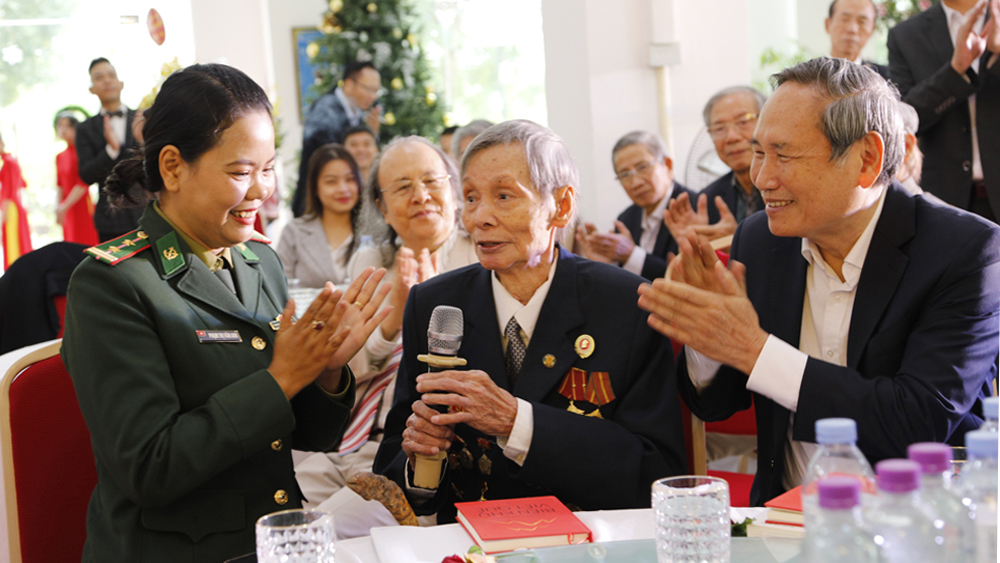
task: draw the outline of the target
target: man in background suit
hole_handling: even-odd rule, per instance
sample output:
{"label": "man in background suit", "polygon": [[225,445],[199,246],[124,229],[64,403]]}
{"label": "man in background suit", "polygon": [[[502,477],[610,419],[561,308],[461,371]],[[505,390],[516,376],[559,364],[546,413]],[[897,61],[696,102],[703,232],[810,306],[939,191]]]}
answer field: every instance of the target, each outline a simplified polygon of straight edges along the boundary
{"label": "man in background suit", "polygon": [[[551,495],[583,510],[649,507],[651,483],[658,478],[687,472],[683,436],[670,342],[650,329],[633,296],[643,279],[619,269],[574,256],[556,245],[557,232],[573,220],[578,172],[562,140],[551,131],[529,121],[504,122],[481,133],[468,148],[462,160],[463,220],[481,263],[440,275],[411,289],[404,316],[403,349],[394,403],[373,469],[403,486],[418,515],[437,512],[439,523],[455,519],[455,502]],[[468,360],[467,369],[429,373],[416,354],[428,352],[427,326],[435,306],[451,305],[464,311],[463,339],[457,355]],[[414,454],[432,455],[449,449],[449,461],[436,488],[420,490],[410,483]],[[441,415],[428,405],[462,407]]]}
{"label": "man in background suit", "polygon": [[90,63],[89,72],[91,80],[90,92],[98,97],[102,106],[100,112],[78,126],[76,142],[80,176],[83,181],[89,184],[97,183],[99,188],[98,199],[95,207],[94,220],[99,239],[103,242],[116,238],[137,228],[144,208],[112,208],[103,190],[105,180],[115,165],[121,160],[130,157],[130,150],[139,147],[132,131],[132,123],[136,113],[121,102],[121,93],[124,83],[118,79],[116,71],[107,58],[96,58]]}
{"label": "man in background suit", "polygon": [[380,75],[372,63],[359,61],[346,65],[343,78],[342,85],[320,97],[310,106],[303,125],[303,138],[298,180],[296,190],[293,195],[292,208],[295,217],[300,217],[305,211],[309,159],[315,150],[328,143],[344,143],[346,130],[363,123],[368,125],[377,139],[380,131],[381,106],[374,105],[380,94],[381,82]]}
{"label": "man in background suit", "polygon": [[679,239],[688,228],[697,235],[707,237],[710,241],[732,235],[740,221],[764,208],[760,193],[750,180],[750,168],[753,152],[750,142],[761,108],[766,100],[764,95],[751,86],[732,86],[719,91],[710,98],[703,111],[705,123],[719,158],[732,170],[706,186],[697,199],[697,209],[693,209],[690,198],[683,194],[670,204],[664,217],[664,222],[675,239]]}
{"label": "man in background suit", "polygon": [[873,0],[833,0],[829,6],[828,17],[824,23],[825,29],[831,40],[830,56],[852,61],[872,69],[885,79],[889,80],[889,70],[887,66],[868,61],[862,59],[861,53],[874,31],[877,13]]}
{"label": "man in background suit", "polygon": [[977,6],[976,0],[944,0],[925,11],[899,24],[889,32],[888,43],[892,81],[897,84],[904,101],[915,108],[919,116],[918,137],[924,156],[921,186],[950,204],[970,210],[995,222],[1000,218],[1000,80],[1000,0],[985,0]]}
{"label": "man in background suit", "polygon": [[577,239],[586,257],[594,260],[617,263],[626,270],[650,280],[663,276],[666,270],[668,253],[677,253],[677,244],[671,233],[664,225],[664,217],[669,201],[685,194],[691,198],[691,192],[673,179],[672,160],[667,154],[662,140],[658,135],[643,131],[633,131],[622,137],[614,146],[612,156],[616,177],[633,203],[621,213],[615,223],[615,229],[609,233],[598,232],[593,224],[587,223],[578,228]]}
{"label": "man in background suit", "polygon": [[1000,338],[1000,227],[977,216],[906,192],[892,178],[903,157],[904,143],[895,90],[874,72],[840,59],[822,57],[782,71],[773,78],[777,88],[761,112],[753,142],[755,153],[751,174],[766,204],[766,212],[746,219],[735,232],[729,270],[720,264],[707,241],[686,237],[667,278],[641,287],[639,305],[650,312],[650,325],[666,335],[686,343],[678,369],[682,395],[697,415],[707,421],[722,420],[754,403],[758,430],[758,467],[750,502],[758,505],[799,484],[814,448],[816,420],[841,416],[857,420],[858,446],[870,462],[905,456],[908,444],[930,441],[961,445],[965,433],[982,424],[982,399],[990,394]]}

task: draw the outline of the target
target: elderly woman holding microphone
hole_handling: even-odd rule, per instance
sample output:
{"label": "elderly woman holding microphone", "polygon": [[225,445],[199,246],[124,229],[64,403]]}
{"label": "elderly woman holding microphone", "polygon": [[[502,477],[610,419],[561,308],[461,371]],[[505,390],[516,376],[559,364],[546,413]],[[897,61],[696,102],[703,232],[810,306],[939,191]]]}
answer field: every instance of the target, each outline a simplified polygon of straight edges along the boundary
{"label": "elderly woman holding microphone", "polygon": [[[566,504],[586,510],[649,507],[652,481],[686,471],[682,426],[670,342],[647,326],[647,315],[637,307],[634,293],[644,280],[620,269],[574,256],[556,244],[560,229],[569,225],[576,210],[577,169],[563,141],[550,130],[529,121],[510,121],[491,127],[476,138],[461,159],[462,221],[472,240],[480,263],[438,276],[411,289],[404,312],[403,347],[397,394],[373,468],[400,484],[418,515],[437,512],[439,523],[455,520],[454,502],[555,495]],[[416,356],[428,353],[428,325],[434,309],[443,304],[464,311],[463,336],[457,356],[467,360],[466,369],[430,373]],[[435,467],[433,483],[419,487],[411,480],[417,456],[432,457],[445,450],[449,458]]]}
{"label": "elderly woman holding microphone", "polygon": [[336,452],[312,455],[296,467],[297,477],[309,504],[342,516],[337,519],[339,536],[367,535],[370,526],[394,524],[397,520],[379,506],[364,502],[345,484],[356,473],[369,472],[381,439],[386,417],[393,402],[396,373],[402,349],[402,312],[411,287],[440,273],[475,263],[476,253],[468,236],[459,225],[459,193],[458,173],[453,162],[436,145],[421,137],[413,136],[394,139],[373,164],[365,192],[365,220],[376,244],[360,248],[348,265],[349,277],[373,267],[384,267],[388,270],[384,280],[394,283],[386,302],[393,309],[350,364],[358,380],[358,391],[351,424]]}
{"label": "elderly woman holding microphone", "polygon": [[363,271],[343,295],[328,285],[296,322],[279,258],[252,226],[261,204],[274,191],[275,144],[270,105],[262,89],[241,71],[224,65],[193,65],[168,77],[145,117],[143,154],[117,164],[105,187],[118,203],[143,204],[153,194],[136,231],[87,250],[95,259],[82,262],[71,279],[62,355],[71,376],[91,436],[99,479],[89,506],[83,561],[176,562],[219,562],[254,550],[254,522],[263,514],[301,506],[302,497],[293,475],[291,448],[324,451],[341,438],[354,398],[355,382],[347,363],[390,310],[376,313],[389,288],[375,292],[383,272]]}

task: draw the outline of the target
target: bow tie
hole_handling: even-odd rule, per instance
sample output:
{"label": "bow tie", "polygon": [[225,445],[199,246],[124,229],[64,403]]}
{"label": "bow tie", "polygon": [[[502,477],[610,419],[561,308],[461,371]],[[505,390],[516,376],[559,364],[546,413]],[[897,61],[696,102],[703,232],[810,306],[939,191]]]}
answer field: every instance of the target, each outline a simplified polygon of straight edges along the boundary
{"label": "bow tie", "polygon": [[113,112],[105,112],[105,116],[106,115],[110,117],[123,117],[124,115],[124,111],[120,109]]}

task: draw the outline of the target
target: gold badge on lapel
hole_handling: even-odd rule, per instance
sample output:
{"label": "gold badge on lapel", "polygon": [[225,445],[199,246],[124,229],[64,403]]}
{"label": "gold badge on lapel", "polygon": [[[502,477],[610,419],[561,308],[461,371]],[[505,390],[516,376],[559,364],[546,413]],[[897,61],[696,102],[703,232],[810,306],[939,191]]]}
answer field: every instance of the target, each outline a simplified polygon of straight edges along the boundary
{"label": "gold badge on lapel", "polygon": [[585,334],[578,337],[575,342],[574,347],[577,354],[583,359],[590,357],[594,353],[595,342],[592,336]]}
{"label": "gold badge on lapel", "polygon": [[546,354],[543,358],[543,365],[547,368],[551,368],[555,366],[556,362],[555,357],[551,354]]}
{"label": "gold badge on lapel", "polygon": [[171,261],[176,259],[179,255],[178,251],[173,247],[169,247],[163,251],[163,255],[166,260]]}

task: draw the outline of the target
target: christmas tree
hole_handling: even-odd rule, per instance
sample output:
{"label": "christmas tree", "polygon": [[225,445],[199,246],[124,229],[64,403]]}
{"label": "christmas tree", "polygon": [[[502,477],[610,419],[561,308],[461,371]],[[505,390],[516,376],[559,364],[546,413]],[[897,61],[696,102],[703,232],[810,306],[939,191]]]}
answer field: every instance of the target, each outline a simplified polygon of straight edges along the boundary
{"label": "christmas tree", "polygon": [[308,47],[308,54],[320,70],[319,83],[314,87],[317,96],[330,90],[342,80],[343,64],[354,60],[371,61],[380,73],[384,92],[379,101],[383,107],[383,122],[380,133],[382,143],[400,135],[417,135],[436,137],[444,125],[444,110],[430,82],[430,73],[418,37],[419,31],[411,0],[330,0],[318,28],[324,33],[322,38]]}

